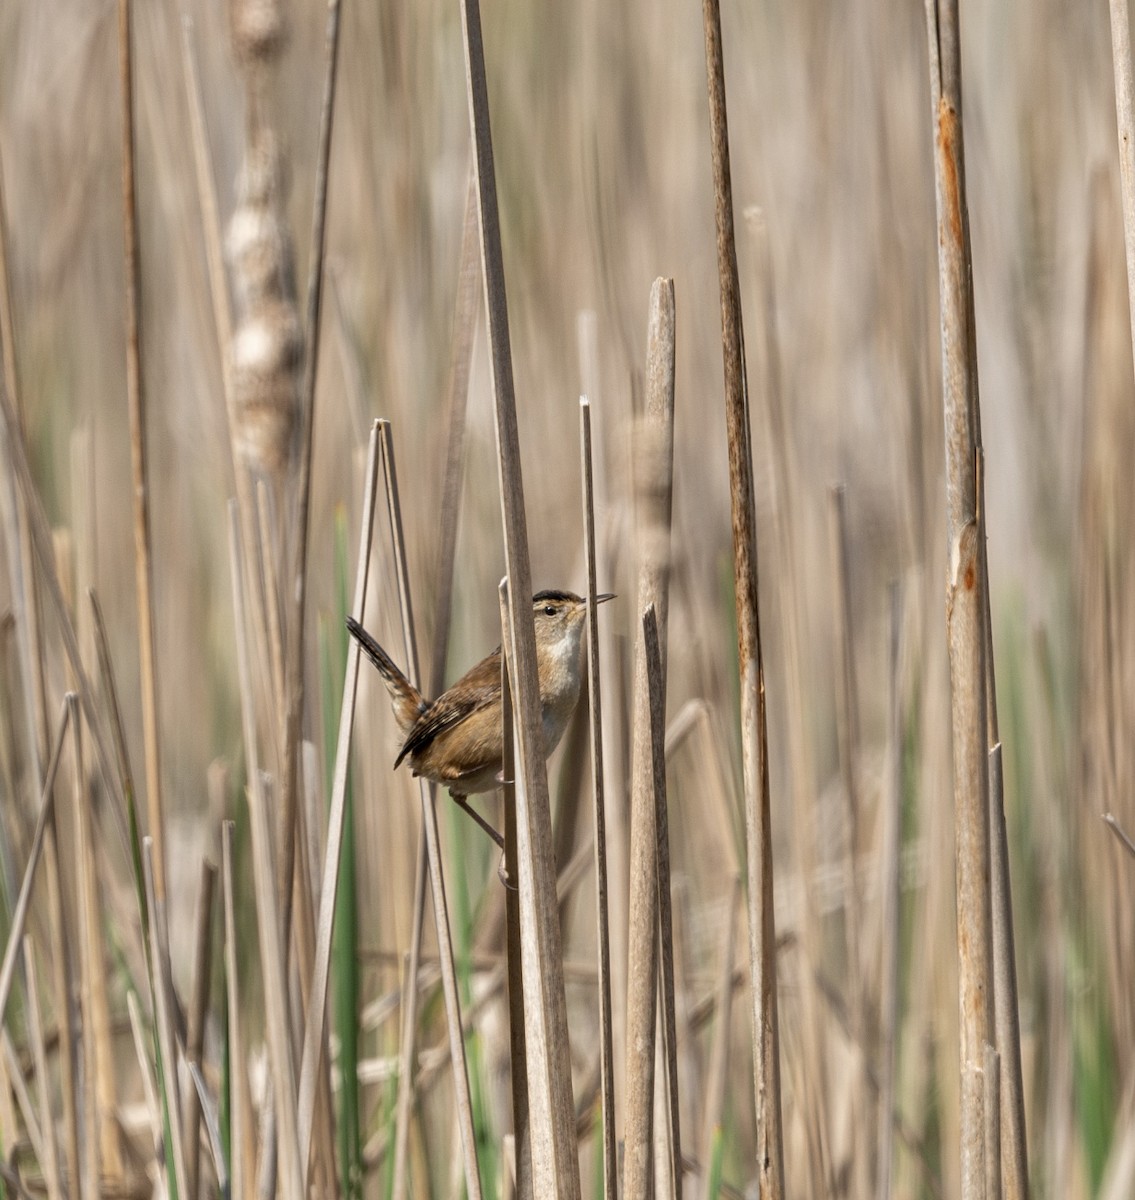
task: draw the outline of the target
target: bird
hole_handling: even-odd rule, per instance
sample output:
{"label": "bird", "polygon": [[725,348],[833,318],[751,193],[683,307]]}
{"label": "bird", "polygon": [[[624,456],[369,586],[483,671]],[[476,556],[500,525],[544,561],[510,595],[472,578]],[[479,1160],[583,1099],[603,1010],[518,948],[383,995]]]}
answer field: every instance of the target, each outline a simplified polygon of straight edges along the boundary
{"label": "bird", "polygon": [[[472,817],[503,851],[503,837],[468,803],[468,796],[492,791],[502,786],[503,750],[501,647],[497,647],[434,701],[426,698],[355,618],[347,616],[347,628],[384,680],[403,741],[393,768],[408,760],[412,773],[449,788],[454,801]],[[532,599],[545,761],[559,743],[579,697],[583,675],[582,642],[588,601],[568,591],[554,589],[537,592]],[[611,592],[596,596],[597,605],[615,598]]]}

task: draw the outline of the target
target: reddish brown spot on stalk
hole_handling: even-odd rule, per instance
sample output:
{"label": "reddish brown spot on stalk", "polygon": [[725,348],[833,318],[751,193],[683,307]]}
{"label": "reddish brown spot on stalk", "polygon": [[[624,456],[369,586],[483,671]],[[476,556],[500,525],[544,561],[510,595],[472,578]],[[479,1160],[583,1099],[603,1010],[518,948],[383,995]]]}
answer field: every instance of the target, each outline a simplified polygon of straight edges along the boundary
{"label": "reddish brown spot on stalk", "polygon": [[952,235],[958,245],[962,242],[961,200],[958,173],[958,121],[956,108],[943,98],[939,103],[938,122],[938,148],[942,161],[942,180],[945,215]]}
{"label": "reddish brown spot on stalk", "polygon": [[967,565],[964,576],[964,585],[967,590],[973,590],[975,582],[975,568],[972,562]]}

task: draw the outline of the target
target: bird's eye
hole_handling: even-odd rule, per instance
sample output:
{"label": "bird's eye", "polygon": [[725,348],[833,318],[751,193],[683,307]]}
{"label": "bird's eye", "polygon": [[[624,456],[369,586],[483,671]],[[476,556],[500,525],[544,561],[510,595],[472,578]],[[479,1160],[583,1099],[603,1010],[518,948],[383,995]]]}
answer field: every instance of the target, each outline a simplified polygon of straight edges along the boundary
{"label": "bird's eye", "polygon": [[544,614],[550,617],[555,616],[556,610],[553,605],[546,605],[544,609]]}

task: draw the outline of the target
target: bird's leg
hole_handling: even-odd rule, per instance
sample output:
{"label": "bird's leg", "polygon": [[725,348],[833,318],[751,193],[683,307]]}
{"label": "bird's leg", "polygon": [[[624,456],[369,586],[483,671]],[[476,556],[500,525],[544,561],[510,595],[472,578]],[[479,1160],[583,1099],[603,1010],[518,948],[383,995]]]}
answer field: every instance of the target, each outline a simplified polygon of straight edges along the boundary
{"label": "bird's leg", "polygon": [[503,838],[483,816],[470,806],[466,797],[451,791],[451,796],[455,803],[462,809],[490,836],[497,846],[503,852],[505,847]]}

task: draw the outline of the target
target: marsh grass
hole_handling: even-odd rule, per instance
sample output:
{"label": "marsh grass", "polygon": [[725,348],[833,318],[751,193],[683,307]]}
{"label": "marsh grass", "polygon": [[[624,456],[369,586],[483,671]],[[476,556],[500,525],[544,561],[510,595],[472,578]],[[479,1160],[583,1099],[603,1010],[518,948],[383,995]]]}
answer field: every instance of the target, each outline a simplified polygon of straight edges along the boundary
{"label": "marsh grass", "polygon": [[[0,625],[0,874],[3,878],[0,1187],[11,1197],[272,1196],[542,1195],[570,1158],[583,1196],[612,1195],[629,1120],[628,1056],[629,992],[645,984],[628,949],[631,858],[640,853],[630,807],[639,562],[648,557],[639,466],[651,279],[674,277],[673,475],[664,691],[647,792],[668,835],[673,925],[637,931],[673,958],[673,1005],[647,1111],[656,1195],[743,1196],[772,1165],[760,1082],[778,1064],[785,1195],[930,1197],[978,1194],[961,1169],[962,1130],[1009,1145],[1012,1093],[1002,1013],[989,1023],[1001,1066],[991,1089],[983,1046],[961,1074],[949,673],[943,588],[956,529],[947,526],[927,34],[919,12],[882,4],[725,6],[721,19],[737,238],[733,292],[747,319],[734,417],[752,443],[749,517],[763,570],[745,597],[734,581],[706,65],[698,4],[486,8],[483,72],[476,139],[471,140],[457,4],[291,6],[266,59],[233,50],[226,7],[17,2],[0,7],[0,338],[3,342]],[[967,762],[1003,784],[1031,1195],[1116,1200],[1135,1191],[1135,1008],[1129,999],[1135,863],[1116,831],[1135,836],[1135,556],[1132,539],[1135,388],[1116,112],[1129,124],[1130,75],[1102,8],[976,1],[961,12],[974,329],[984,403],[973,502],[987,544],[989,610],[970,613],[991,713]],[[342,632],[347,605],[435,693],[502,637],[497,581],[512,574],[503,639],[522,691],[524,583],[619,592],[596,616],[594,776],[585,713],[550,763],[546,790],[521,755],[516,904],[510,915],[486,839],[449,802],[390,770],[397,738],[384,693]],[[276,302],[287,258],[304,356],[286,363],[294,403],[285,463],[250,473],[241,454],[232,348],[252,286],[223,255],[221,232],[249,200],[246,158],[267,128],[281,158],[270,223],[294,245],[259,282]],[[747,922],[776,918],[763,969],[780,1005],[776,1059],[755,1057]],[[767,748],[754,757],[753,693],[739,687],[738,600],[760,603]],[[746,842],[745,815],[767,775],[767,862]],[[591,480],[576,455],[579,394],[588,398]],[[132,103],[122,89],[119,13],[129,15]],[[139,355],[127,368],[129,293],[135,294]],[[977,1126],[961,1095],[1002,1098]],[[122,144],[133,144],[133,204],[123,199]]]}

